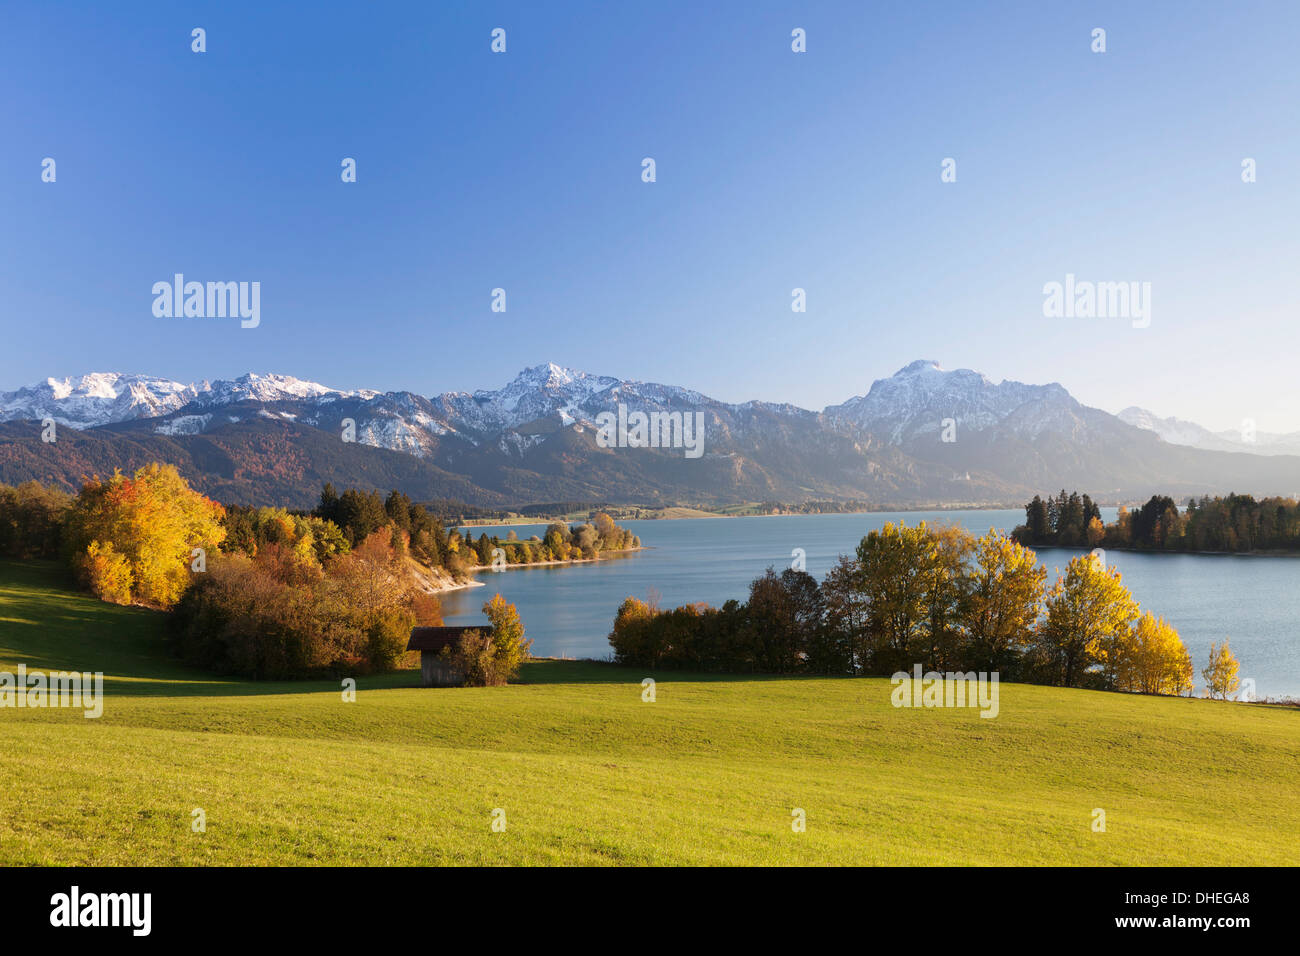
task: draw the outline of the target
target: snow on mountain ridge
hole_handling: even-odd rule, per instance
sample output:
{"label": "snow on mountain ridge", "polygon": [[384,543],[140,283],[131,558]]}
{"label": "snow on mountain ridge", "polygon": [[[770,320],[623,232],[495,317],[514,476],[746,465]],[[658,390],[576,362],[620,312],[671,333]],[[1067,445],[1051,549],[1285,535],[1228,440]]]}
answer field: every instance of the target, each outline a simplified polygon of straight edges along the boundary
{"label": "snow on mountain ridge", "polygon": [[0,393],[0,421],[23,419],[43,420],[48,418],[70,427],[88,427],[135,419],[157,417],[176,410],[193,400],[197,393],[195,387],[155,377],[117,373],[91,373],[83,376],[58,379],[51,377],[38,384]]}
{"label": "snow on mountain ridge", "polygon": [[[824,413],[830,420],[854,424],[878,434],[895,445],[942,430],[944,418],[953,418],[961,429],[983,430],[1009,420],[1018,410],[1027,405],[1040,404],[1045,414],[1051,414],[1053,407],[1077,407],[1077,403],[1060,384],[1032,385],[1006,380],[996,384],[982,374],[969,369],[946,370],[932,360],[917,360],[903,367],[891,377],[874,381],[866,395],[853,398],[838,406],[829,406]],[[1017,430],[1032,435],[1042,429],[1033,416],[1018,415],[1013,421]]]}
{"label": "snow on mountain ridge", "polygon": [[1214,432],[1198,424],[1173,417],[1161,417],[1146,409],[1130,405],[1115,416],[1130,425],[1155,433],[1167,443],[1209,450],[1265,455],[1300,454],[1300,433],[1267,433],[1244,427],[1239,429]]}
{"label": "snow on mountain ridge", "polygon": [[227,404],[231,402],[246,400],[266,402],[289,400],[310,400],[330,396],[350,397],[365,394],[374,395],[379,393],[360,391],[350,392],[332,388],[321,384],[275,373],[261,375],[252,371],[233,380],[214,382],[204,393],[201,400],[204,404]]}
{"label": "snow on mountain ridge", "polygon": [[1117,416],[1121,421],[1155,433],[1170,444],[1194,446],[1207,441],[1214,443],[1215,436],[1202,426],[1175,418],[1160,418],[1150,411],[1134,406],[1130,406],[1120,411]]}
{"label": "snow on mountain ridge", "polygon": [[[861,430],[891,444],[936,440],[946,418],[955,419],[961,435],[997,427],[1030,439],[1050,430],[1067,434],[1080,427],[1080,414],[1105,415],[1083,407],[1059,384],[1034,385],[1008,380],[996,383],[972,369],[945,369],[935,360],[919,359],[906,364],[891,376],[874,381],[866,394],[815,413],[789,404],[754,401],[728,405],[689,388],[596,375],[551,362],[525,368],[501,388],[423,396],[411,392],[347,391],[277,373],[247,373],[231,380],[186,384],[149,376],[102,372],[44,382],[0,394],[0,421],[51,418],[61,424],[80,429],[147,418],[159,418],[158,434],[192,434],[222,425],[231,415],[213,416],[212,410],[238,403],[307,405],[307,413],[292,409],[302,424],[331,428],[341,415],[355,417],[361,442],[424,456],[446,438],[458,438],[477,446],[490,442],[520,454],[540,443],[553,428],[578,429],[594,425],[597,415],[625,404],[632,411],[704,410],[714,434],[738,438],[798,419],[823,419],[836,430]],[[1156,433],[1170,443],[1220,450],[1275,454],[1300,452],[1300,436],[1259,435],[1256,443],[1246,443],[1230,432],[1218,435],[1190,422],[1161,418],[1132,407],[1116,416],[1121,422]],[[553,424],[523,441],[508,436],[526,426],[547,421]],[[289,414],[277,410],[271,420],[295,421]]]}
{"label": "snow on mountain ridge", "polygon": [[269,402],[291,400],[323,400],[333,397],[358,397],[368,399],[380,394],[369,390],[343,391],[285,375],[248,373],[233,380],[187,384],[151,376],[108,372],[97,372],[61,379],[50,377],[38,384],[0,393],[0,421],[52,419],[60,424],[76,428],[88,428],[121,422],[169,415],[192,403],[205,407],[216,407],[239,401]]}

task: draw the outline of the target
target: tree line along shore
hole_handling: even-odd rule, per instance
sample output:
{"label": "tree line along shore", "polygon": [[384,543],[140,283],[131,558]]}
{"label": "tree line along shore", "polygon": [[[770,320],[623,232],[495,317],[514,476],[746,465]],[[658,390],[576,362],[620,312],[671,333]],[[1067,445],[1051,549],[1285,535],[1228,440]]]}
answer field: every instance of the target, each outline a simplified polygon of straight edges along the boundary
{"label": "tree line along shore", "polygon": [[1061,490],[1056,496],[1036,496],[1025,506],[1026,521],[1012,532],[1015,539],[1029,546],[1077,547],[1185,553],[1300,553],[1300,502],[1293,498],[1269,497],[1257,500],[1251,495],[1189,497],[1182,510],[1168,495],[1153,495],[1146,503],[1132,510],[1120,505],[1115,521],[1103,523],[1099,508],[1089,495]]}
{"label": "tree line along shore", "polygon": [[[287,679],[387,671],[415,663],[405,649],[412,627],[442,625],[441,607],[430,583],[435,573],[460,583],[475,569],[596,560],[601,554],[639,549],[640,539],[602,512],[583,523],[555,522],[528,540],[457,530],[395,490],[387,496],[325,485],[318,506],[308,513],[269,507],[224,506],[191,489],[174,466],[153,463],[132,474],[89,479],[76,496],[36,482],[0,487],[0,555],[62,560],[81,586],[105,602],[166,610],[172,648],[181,659],[215,672],[261,679]],[[500,684],[516,673],[529,648],[515,609],[496,597],[484,605],[486,646],[464,646],[460,669],[481,682]]]}
{"label": "tree line along shore", "polygon": [[[752,584],[747,602],[727,601],[720,609],[697,604],[666,610],[631,596],[618,608],[609,640],[617,662],[648,667],[750,673],[884,674],[908,669],[997,671],[1010,680],[1158,694],[1191,694],[1194,674],[1189,654],[1171,624],[1139,608],[1115,569],[1092,555],[1077,556],[1050,587],[1028,540],[1063,546],[1203,541],[1230,531],[1237,546],[1299,534],[1300,511],[1292,500],[1202,499],[1182,511],[1160,496],[1106,526],[1090,496],[1062,493],[1055,498],[1029,502],[1026,523],[1008,536],[992,530],[979,538],[957,527],[893,524],[872,532],[820,582],[802,570],[771,571]],[[390,670],[413,663],[404,650],[411,627],[441,624],[441,607],[421,572],[440,571],[461,582],[475,569],[596,560],[602,554],[636,550],[641,540],[602,511],[581,524],[554,522],[527,541],[450,527],[405,495],[325,488],[311,512],[221,505],[192,490],[173,466],[152,464],[132,475],[89,480],[76,496],[35,483],[0,487],[0,554],[63,559],[84,588],[105,601],[167,609],[174,650],[183,659],[217,672],[276,679]],[[528,649],[516,611],[497,598],[483,607],[493,632],[512,645],[498,667],[476,667],[494,683],[510,678]],[[1236,662],[1225,640],[1203,671],[1207,693],[1224,698],[1236,690]],[[475,653],[492,655],[490,639]]]}
{"label": "tree line along shore", "polygon": [[[1120,572],[1095,554],[1077,555],[1051,585],[1033,550],[995,529],[977,537],[957,526],[931,526],[923,521],[915,526],[892,522],[862,538],[853,556],[843,556],[821,582],[802,569],[769,570],[751,584],[747,601],[728,600],[719,608],[700,603],[662,610],[656,603],[629,596],[618,609],[609,638],[616,662],[645,668],[711,672],[872,676],[914,671],[999,674],[1002,680],[1161,695],[1188,695],[1194,692],[1194,667],[1187,648],[1170,622],[1142,609],[1122,582]],[[1212,647],[1202,674],[1205,695],[1224,699],[1239,691],[1238,664],[1226,640]]]}

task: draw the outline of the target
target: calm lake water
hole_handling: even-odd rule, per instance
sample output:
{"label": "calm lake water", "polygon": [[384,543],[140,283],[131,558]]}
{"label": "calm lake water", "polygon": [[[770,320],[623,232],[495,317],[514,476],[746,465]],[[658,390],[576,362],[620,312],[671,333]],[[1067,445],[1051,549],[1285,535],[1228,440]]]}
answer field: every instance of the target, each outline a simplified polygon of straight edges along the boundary
{"label": "calm lake water", "polygon": [[[497,591],[517,606],[536,655],[609,658],[607,637],[617,607],[624,598],[658,592],[663,608],[702,600],[717,606],[729,598],[746,599],[749,583],[771,565],[778,571],[790,565],[793,548],[805,549],[807,570],[821,580],[840,554],[852,554],[860,538],[889,521],[957,523],[978,534],[993,528],[1008,531],[1023,520],[1022,510],[992,510],[632,521],[621,522],[639,535],[646,550],[589,564],[514,569],[477,576],[485,586],[442,594],[446,624],[480,623],[482,603]],[[1159,555],[1109,551],[1107,556],[1142,607],[1164,617],[1177,628],[1192,655],[1198,687],[1210,643],[1228,637],[1241,664],[1240,677],[1255,679],[1257,697],[1300,695],[1300,558],[1202,555]],[[1039,548],[1039,559],[1049,567],[1049,579],[1076,551]],[[475,529],[504,537],[512,527],[522,540],[544,532],[545,524]],[[1114,520],[1114,509],[1103,509],[1103,519]]]}

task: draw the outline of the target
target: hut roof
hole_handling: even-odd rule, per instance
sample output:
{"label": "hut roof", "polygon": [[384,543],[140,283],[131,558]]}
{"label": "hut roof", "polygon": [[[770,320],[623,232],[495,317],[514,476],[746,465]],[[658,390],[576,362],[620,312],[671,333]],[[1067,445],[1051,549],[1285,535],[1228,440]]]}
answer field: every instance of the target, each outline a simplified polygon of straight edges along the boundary
{"label": "hut roof", "polygon": [[412,628],[406,651],[440,651],[446,646],[454,649],[461,636],[468,631],[481,631],[489,629],[490,625],[479,626],[429,626]]}

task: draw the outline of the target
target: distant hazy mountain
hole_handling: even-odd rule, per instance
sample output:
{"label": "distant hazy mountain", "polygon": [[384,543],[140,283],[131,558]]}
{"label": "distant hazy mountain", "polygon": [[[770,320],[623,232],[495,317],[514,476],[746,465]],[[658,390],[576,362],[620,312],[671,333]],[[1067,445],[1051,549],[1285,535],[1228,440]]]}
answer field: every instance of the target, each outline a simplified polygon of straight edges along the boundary
{"label": "distant hazy mountain", "polygon": [[1077,405],[1062,386],[1055,384],[1036,386],[1007,381],[996,385],[980,373],[967,369],[945,371],[935,361],[916,360],[890,378],[874,381],[867,395],[825,409],[827,418],[854,423],[901,446],[917,441],[940,442],[942,423],[948,417],[960,422],[961,430],[983,431],[1010,421],[1017,411],[1026,410],[1015,423],[1030,434],[1048,425],[1059,408]]}
{"label": "distant hazy mountain", "polygon": [[1119,412],[1117,417],[1129,424],[1154,432],[1169,443],[1205,449],[1264,455],[1300,455],[1300,433],[1270,433],[1254,431],[1246,421],[1239,429],[1213,432],[1197,424],[1172,417],[1161,418],[1143,408],[1129,407]]}
{"label": "distant hazy mountain", "polygon": [[[1157,492],[1179,495],[1239,491],[1293,494],[1300,490],[1300,457],[1244,455],[1240,445],[1222,448],[1165,438],[1155,417],[1117,416],[1079,404],[1060,384],[995,383],[971,369],[945,371],[933,361],[917,361],[872,384],[866,394],[819,412],[768,402],[724,403],[683,387],[621,380],[547,364],[525,370],[501,389],[422,396],[410,392],[346,391],[282,375],[255,375],[190,385],[149,377],[101,373],[0,393],[0,465],[0,482],[39,478],[75,487],[86,475],[136,467],[150,460],[174,461],[203,490],[226,501],[310,506],[325,479],[341,486],[398,488],[419,499],[450,498],[491,505],[578,501],[656,504],[859,498],[882,505],[1016,503],[1037,492],[1076,487],[1104,500],[1133,500]],[[627,412],[700,413],[704,422],[704,453],[693,459],[679,449],[600,447],[597,418],[622,406]],[[50,417],[64,426],[55,444],[41,443],[39,422]],[[356,443],[341,440],[347,420],[355,427]]]}

